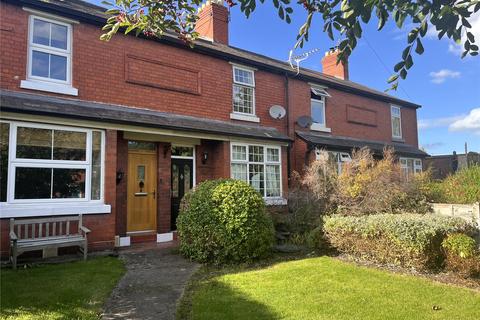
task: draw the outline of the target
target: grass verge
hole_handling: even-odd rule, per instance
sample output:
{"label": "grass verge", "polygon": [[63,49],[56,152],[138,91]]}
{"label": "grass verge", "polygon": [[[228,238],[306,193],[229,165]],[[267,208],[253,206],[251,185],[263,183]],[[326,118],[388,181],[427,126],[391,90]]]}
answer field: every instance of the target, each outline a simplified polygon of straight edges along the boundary
{"label": "grass verge", "polygon": [[1,284],[0,319],[98,319],[103,304],[125,271],[122,261],[112,257],[92,258],[85,262],[81,261],[69,263],[50,265],[42,265],[26,269],[21,269],[17,271],[1,269]]}
{"label": "grass verge", "polygon": [[395,274],[380,270],[358,266],[329,257],[319,257],[278,263],[250,268],[246,266],[221,268],[203,267],[191,280],[177,310],[177,319],[206,319],[210,320],[221,319],[299,319],[417,319],[480,319],[480,293],[467,289],[441,284],[422,278],[407,275]]}

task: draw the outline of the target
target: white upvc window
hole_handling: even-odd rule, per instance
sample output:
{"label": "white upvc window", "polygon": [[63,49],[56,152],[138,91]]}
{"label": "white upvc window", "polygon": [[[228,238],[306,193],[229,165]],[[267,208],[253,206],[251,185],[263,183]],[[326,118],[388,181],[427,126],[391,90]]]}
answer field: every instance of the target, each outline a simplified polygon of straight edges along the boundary
{"label": "white upvc window", "polygon": [[325,106],[327,97],[331,97],[329,93],[327,92],[327,88],[325,87],[313,84],[309,84],[311,85],[311,112],[312,124],[310,127],[311,130],[318,131],[327,132],[331,132],[331,129],[327,127],[326,122],[326,110]]}
{"label": "white upvc window", "polygon": [[397,106],[391,106],[391,115],[392,133],[392,137],[396,139],[402,139],[402,135],[401,114],[401,108]]}
{"label": "white upvc window", "polygon": [[281,156],[281,147],[276,146],[233,143],[231,146],[231,177],[248,183],[252,186],[265,198],[280,198],[282,194]]}
{"label": "white upvc window", "polygon": [[311,83],[310,82],[311,89],[311,93],[316,96],[321,97],[331,97],[331,96],[328,92],[326,87],[319,85]]}
{"label": "white upvc window", "polygon": [[348,152],[344,152],[334,151],[323,150],[319,148],[316,148],[315,151],[316,160],[321,160],[323,155],[324,156],[328,156],[328,160],[335,164],[336,166],[337,174],[341,174],[345,165],[351,162],[353,160]]}
{"label": "white upvc window", "polygon": [[251,116],[255,116],[255,85],[254,70],[246,68],[233,65],[233,113],[236,114]]}
{"label": "white upvc window", "polygon": [[325,110],[325,102],[324,97],[319,97],[317,98],[312,98],[311,101],[311,115],[313,124],[315,124],[321,127],[326,127]]}
{"label": "white upvc window", "polygon": [[38,90],[74,95],[78,95],[78,90],[72,88],[72,25],[63,21],[57,20],[36,15],[30,15],[29,20],[27,79],[20,84],[22,88]]}
{"label": "white upvc window", "polygon": [[408,179],[415,174],[422,172],[423,168],[422,164],[422,160],[417,158],[408,158],[402,157],[398,160],[400,161],[400,166],[402,171],[402,175],[407,179]]}
{"label": "white upvc window", "polygon": [[36,211],[41,211],[50,205],[61,206],[73,208],[77,205],[84,206],[91,204],[104,204],[104,154],[105,136],[104,131],[92,129],[10,121],[2,121],[0,125],[2,138],[1,150],[2,166],[0,202],[2,203],[2,211],[8,208],[25,205],[35,205]]}

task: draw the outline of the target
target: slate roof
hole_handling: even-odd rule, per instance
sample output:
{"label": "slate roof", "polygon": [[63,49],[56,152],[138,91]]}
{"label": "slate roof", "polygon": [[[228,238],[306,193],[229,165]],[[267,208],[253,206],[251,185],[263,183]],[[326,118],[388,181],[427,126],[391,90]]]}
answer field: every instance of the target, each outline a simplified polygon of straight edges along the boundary
{"label": "slate roof", "polygon": [[407,156],[422,157],[428,156],[428,154],[414,146],[401,143],[389,143],[371,140],[364,140],[341,136],[332,136],[316,133],[312,133],[300,131],[296,131],[296,134],[304,141],[313,145],[317,146],[350,151],[351,149],[358,148],[367,147],[375,153],[378,154],[382,154],[383,149],[386,147],[393,147],[396,154]]}
{"label": "slate roof", "polygon": [[[245,64],[276,73],[283,74],[287,74],[292,77],[316,83],[347,92],[411,108],[417,108],[421,107],[420,105],[401,99],[392,96],[385,93],[348,80],[344,80],[309,69],[301,68],[300,73],[296,76],[296,70],[292,70],[288,63],[255,53],[231,46],[199,39],[195,43],[194,50],[200,53],[211,55],[219,58]],[[105,24],[106,16],[104,13],[105,9],[101,7],[79,0],[1,0],[18,5],[23,5],[38,9],[60,14],[75,19],[100,26]],[[181,41],[174,35],[166,35],[160,39],[152,39],[152,40],[184,48],[188,50],[192,50]]]}
{"label": "slate roof", "polygon": [[265,140],[291,142],[290,138],[274,128],[252,124],[252,125],[239,124],[226,121],[214,120],[168,113],[139,108],[135,108],[118,105],[63,98],[5,90],[0,90],[0,112],[10,112],[86,120],[120,124],[124,124],[140,126],[210,134],[215,134]]}

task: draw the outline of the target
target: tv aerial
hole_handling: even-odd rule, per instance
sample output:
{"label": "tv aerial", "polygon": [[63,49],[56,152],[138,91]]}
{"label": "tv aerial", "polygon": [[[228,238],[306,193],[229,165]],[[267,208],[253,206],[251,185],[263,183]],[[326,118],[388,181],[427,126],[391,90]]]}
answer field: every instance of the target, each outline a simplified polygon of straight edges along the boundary
{"label": "tv aerial", "polygon": [[270,116],[274,119],[281,119],[286,115],[286,111],[285,108],[279,105],[274,105],[270,107],[269,112]]}
{"label": "tv aerial", "polygon": [[[316,48],[314,49],[299,55],[294,55],[294,49],[290,50],[289,54],[289,58],[288,61],[292,69],[297,69],[297,75],[299,74],[300,70],[300,62],[301,62],[305,60],[310,56],[318,52],[321,49]],[[295,63],[296,67],[294,67],[293,63]]]}

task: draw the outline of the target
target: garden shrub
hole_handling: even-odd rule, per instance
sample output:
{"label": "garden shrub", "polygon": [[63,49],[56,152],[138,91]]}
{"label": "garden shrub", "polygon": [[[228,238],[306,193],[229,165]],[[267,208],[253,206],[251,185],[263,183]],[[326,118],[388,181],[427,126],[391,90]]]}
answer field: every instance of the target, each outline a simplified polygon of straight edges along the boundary
{"label": "garden shrub", "polygon": [[319,159],[312,163],[306,170],[302,183],[323,205],[325,213],[336,213],[344,215],[359,215],[383,213],[398,213],[402,212],[417,213],[426,213],[432,210],[427,200],[426,194],[422,188],[423,180],[427,180],[427,173],[411,177],[404,177],[392,149],[385,149],[381,160],[375,159],[371,151],[367,148],[352,151],[352,162],[345,163],[341,173],[337,174],[337,163],[332,163],[327,151],[321,151]]}
{"label": "garden shrub", "polygon": [[435,269],[441,267],[444,259],[443,252],[441,246],[443,240],[449,233],[458,233],[473,234],[475,230],[473,225],[459,218],[437,216],[428,214],[424,215],[416,214],[380,214],[378,215],[354,216],[343,216],[335,215],[326,218],[324,224],[324,232],[331,245],[339,251],[370,259],[382,263],[388,263],[421,269]]}
{"label": "garden shrub", "polygon": [[442,196],[435,200],[438,202],[450,203],[467,204],[478,202],[480,202],[480,165],[476,165],[468,168],[464,168],[453,175],[448,176],[444,181],[440,182],[435,187],[441,190],[441,194]]}
{"label": "garden shrub", "polygon": [[180,252],[187,257],[200,262],[208,262],[219,264],[249,261],[263,257],[270,253],[273,244],[274,234],[272,219],[265,211],[265,204],[261,195],[252,187],[245,182],[229,179],[223,179],[204,182],[200,184],[184,197],[177,222],[178,234],[180,241]]}
{"label": "garden shrub", "polygon": [[462,276],[467,277],[476,277],[480,276],[480,253],[478,252],[476,240],[464,234],[452,234],[443,240],[442,246],[445,251],[446,259],[446,268],[451,271],[456,272]]}

